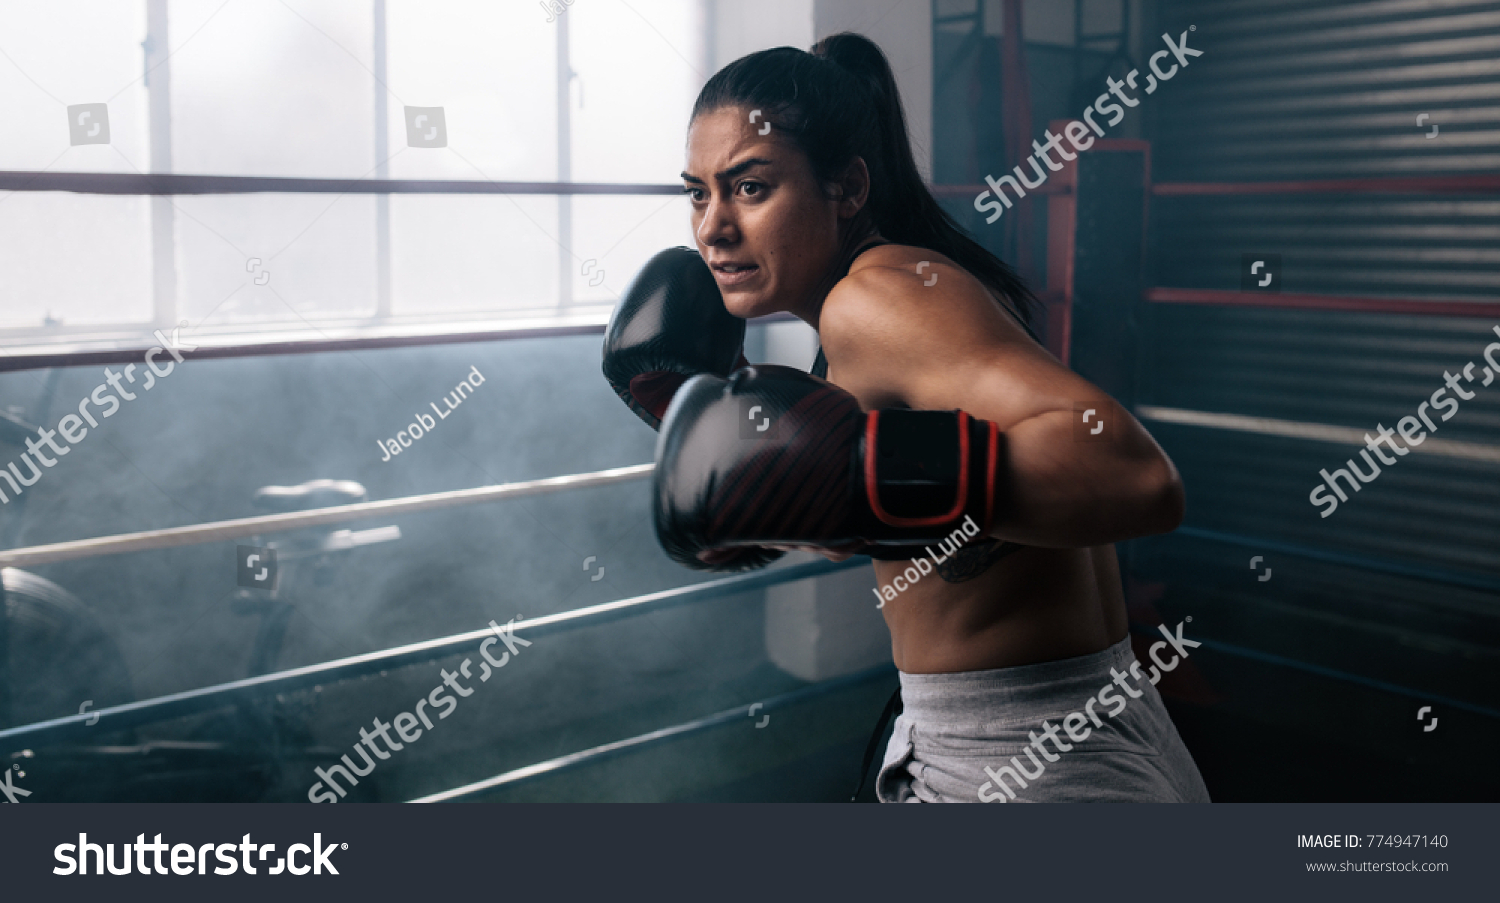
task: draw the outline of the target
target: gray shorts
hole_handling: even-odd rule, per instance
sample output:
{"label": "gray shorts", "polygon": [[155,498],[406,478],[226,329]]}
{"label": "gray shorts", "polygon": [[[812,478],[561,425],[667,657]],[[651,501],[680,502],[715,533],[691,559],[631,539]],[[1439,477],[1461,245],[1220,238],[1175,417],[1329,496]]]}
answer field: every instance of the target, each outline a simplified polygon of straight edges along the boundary
{"label": "gray shorts", "polygon": [[[1105,650],[1085,656],[1011,668],[937,674],[899,674],[904,711],[898,718],[875,786],[881,802],[1210,802],[1207,789],[1150,679],[1150,662],[1142,663],[1141,677],[1130,676],[1135,657],[1128,637]],[[1112,668],[1124,676],[1128,692],[1116,682]]]}

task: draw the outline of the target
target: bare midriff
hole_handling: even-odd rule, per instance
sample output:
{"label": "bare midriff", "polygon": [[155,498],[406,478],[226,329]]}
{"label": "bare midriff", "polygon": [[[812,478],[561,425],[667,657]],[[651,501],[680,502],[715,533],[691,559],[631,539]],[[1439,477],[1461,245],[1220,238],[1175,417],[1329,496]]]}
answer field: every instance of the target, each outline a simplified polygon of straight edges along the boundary
{"label": "bare midriff", "polygon": [[[1125,637],[1127,622],[1114,546],[1075,549],[1024,548],[1002,558],[976,577],[959,583],[949,583],[934,570],[884,604],[882,610],[892,635],[893,657],[898,669],[910,673],[941,673],[1001,668],[1069,658],[1102,651]],[[913,563],[874,561],[878,587],[890,586]],[[934,545],[935,556],[942,559],[944,553]]]}

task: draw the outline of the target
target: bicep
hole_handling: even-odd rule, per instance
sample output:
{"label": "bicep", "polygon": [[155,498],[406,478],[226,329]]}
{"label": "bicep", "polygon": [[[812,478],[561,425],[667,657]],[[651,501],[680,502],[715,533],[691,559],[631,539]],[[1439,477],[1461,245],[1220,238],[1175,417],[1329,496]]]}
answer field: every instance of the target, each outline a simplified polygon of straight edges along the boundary
{"label": "bicep", "polygon": [[1003,432],[1039,416],[1057,413],[1069,415],[1080,406],[1102,406],[1107,400],[1105,393],[1052,358],[1040,348],[1018,342],[993,342],[974,347],[952,349],[943,362],[911,373],[908,393],[918,409],[961,409],[977,417],[996,422]]}
{"label": "bicep", "polygon": [[943,274],[932,287],[908,271],[872,267],[845,281],[828,297],[820,330],[832,377],[859,397],[866,409],[903,406],[921,410],[961,410],[999,424],[1002,430],[1050,412],[1071,412],[1075,404],[1102,404],[1109,400],[1105,393],[1058,362],[1026,333],[976,279],[948,264],[938,264],[932,271]]}

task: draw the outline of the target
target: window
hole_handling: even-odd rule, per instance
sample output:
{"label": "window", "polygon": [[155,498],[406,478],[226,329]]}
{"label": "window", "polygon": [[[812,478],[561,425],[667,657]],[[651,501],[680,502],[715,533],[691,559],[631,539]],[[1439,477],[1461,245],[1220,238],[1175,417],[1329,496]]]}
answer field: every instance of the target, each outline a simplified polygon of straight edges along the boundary
{"label": "window", "polygon": [[[414,0],[293,0],[271,4],[226,4],[221,0],[77,1],[0,9],[0,113],[10,125],[0,159],[0,346],[136,344],[156,328],[184,321],[199,340],[233,344],[257,333],[311,340],[439,323],[460,330],[518,318],[602,321],[635,270],[657,249],[691,242],[685,201],[677,191],[688,112],[705,77],[699,0],[636,4],[419,3]],[[87,125],[107,116],[107,143],[80,142],[67,108],[98,103]],[[408,140],[407,108],[432,108],[419,131],[441,147]]]}

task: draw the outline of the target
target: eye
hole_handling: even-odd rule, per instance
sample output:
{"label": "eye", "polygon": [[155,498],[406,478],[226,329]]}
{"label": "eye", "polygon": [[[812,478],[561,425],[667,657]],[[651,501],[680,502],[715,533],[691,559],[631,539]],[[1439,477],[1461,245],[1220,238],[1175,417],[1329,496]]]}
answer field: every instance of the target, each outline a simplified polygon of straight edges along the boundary
{"label": "eye", "polygon": [[683,194],[689,195],[692,201],[696,202],[702,200],[701,195],[702,188],[694,186],[687,186],[683,188]]}
{"label": "eye", "polygon": [[750,197],[755,197],[764,192],[765,186],[761,183],[749,180],[739,183],[738,187],[746,190],[746,195]]}

